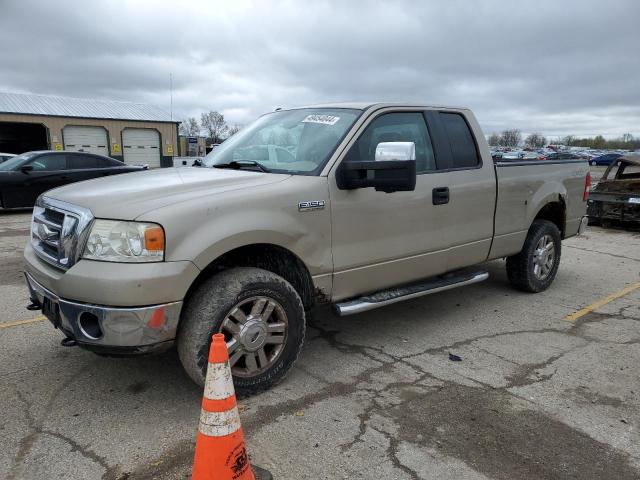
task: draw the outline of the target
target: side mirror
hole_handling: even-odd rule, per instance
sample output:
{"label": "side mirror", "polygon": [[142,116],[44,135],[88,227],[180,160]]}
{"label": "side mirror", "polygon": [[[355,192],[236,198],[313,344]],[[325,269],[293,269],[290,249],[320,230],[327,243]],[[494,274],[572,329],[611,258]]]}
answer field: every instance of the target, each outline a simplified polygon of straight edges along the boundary
{"label": "side mirror", "polygon": [[382,142],[376,146],[375,161],[362,161],[342,162],[337,171],[336,176],[338,189],[345,190],[372,187],[377,191],[389,193],[397,191],[415,191],[416,176],[415,144],[411,142]]}
{"label": "side mirror", "polygon": [[34,170],[34,169],[33,165],[24,165],[20,167],[20,171],[23,173],[27,174],[29,172]]}
{"label": "side mirror", "polygon": [[375,155],[375,161],[415,161],[415,142],[382,142],[377,145]]}

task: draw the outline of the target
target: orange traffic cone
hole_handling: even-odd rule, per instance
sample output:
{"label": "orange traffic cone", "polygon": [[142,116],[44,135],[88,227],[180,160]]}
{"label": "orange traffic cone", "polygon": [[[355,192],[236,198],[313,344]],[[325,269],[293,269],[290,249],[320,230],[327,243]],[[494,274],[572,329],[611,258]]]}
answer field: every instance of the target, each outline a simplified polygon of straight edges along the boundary
{"label": "orange traffic cone", "polygon": [[272,478],[270,473],[258,467],[252,467],[249,461],[238,411],[227,349],[223,334],[214,334],[212,340],[209,355],[207,372],[198,433],[197,438],[192,476],[193,480],[268,480]]}

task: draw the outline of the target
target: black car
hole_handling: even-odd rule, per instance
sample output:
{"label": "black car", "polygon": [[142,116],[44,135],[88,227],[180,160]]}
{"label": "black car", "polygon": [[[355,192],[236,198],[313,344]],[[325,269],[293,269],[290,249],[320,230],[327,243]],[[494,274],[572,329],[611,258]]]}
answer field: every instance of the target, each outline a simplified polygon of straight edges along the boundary
{"label": "black car", "polygon": [[132,166],[111,158],[95,154],[80,152],[54,151],[34,151],[21,154],[0,164],[0,208],[32,207],[39,195],[46,191],[56,187],[75,182],[117,174],[139,171],[148,168],[144,166]]}

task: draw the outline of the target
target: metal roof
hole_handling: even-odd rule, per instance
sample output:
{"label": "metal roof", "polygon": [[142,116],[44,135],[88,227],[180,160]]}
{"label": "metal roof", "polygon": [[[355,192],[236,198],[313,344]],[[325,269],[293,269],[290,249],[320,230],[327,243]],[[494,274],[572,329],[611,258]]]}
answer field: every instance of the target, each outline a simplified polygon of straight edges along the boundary
{"label": "metal roof", "polygon": [[171,118],[169,113],[153,105],[136,103],[88,99],[29,94],[8,93],[0,92],[0,113],[40,115],[66,117],[146,121],[169,122],[177,122]]}

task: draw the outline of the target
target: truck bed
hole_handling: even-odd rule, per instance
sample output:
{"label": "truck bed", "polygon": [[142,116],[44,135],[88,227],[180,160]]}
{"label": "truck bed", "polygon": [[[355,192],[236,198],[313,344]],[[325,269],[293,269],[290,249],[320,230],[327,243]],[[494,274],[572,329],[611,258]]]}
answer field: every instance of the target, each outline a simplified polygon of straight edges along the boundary
{"label": "truck bed", "polygon": [[528,229],[543,205],[549,202],[559,202],[566,207],[565,229],[563,233],[564,239],[577,234],[584,211],[583,196],[586,176],[589,171],[587,160],[568,160],[548,161],[534,160],[530,161],[495,161],[497,197],[494,224],[494,239],[490,253],[490,259],[500,258],[518,253],[522,248]]}

